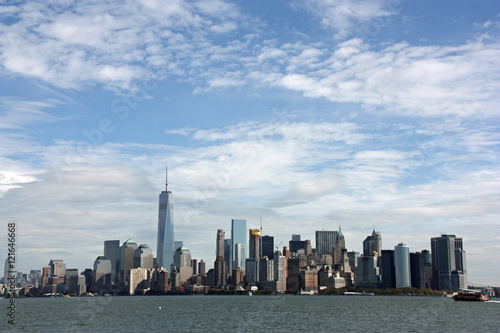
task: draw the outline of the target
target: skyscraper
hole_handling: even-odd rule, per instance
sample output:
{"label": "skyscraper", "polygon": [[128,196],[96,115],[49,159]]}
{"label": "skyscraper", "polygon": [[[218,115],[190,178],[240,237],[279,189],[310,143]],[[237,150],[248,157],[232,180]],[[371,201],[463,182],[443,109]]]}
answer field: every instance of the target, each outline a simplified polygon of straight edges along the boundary
{"label": "skyscraper", "polygon": [[381,288],[396,288],[395,261],[394,256],[395,250],[382,250],[381,266],[382,270],[382,283]]}
{"label": "skyscraper", "polygon": [[173,204],[173,196],[171,191],[168,191],[168,174],[166,177],[165,191],[162,191],[159,197],[158,233],[157,236],[157,266],[160,268],[165,268],[171,271],[171,266],[173,265],[174,247],[174,227]]}
{"label": "skyscraper", "polygon": [[152,251],[149,247],[149,246],[145,244],[142,244],[135,250],[134,255],[134,268],[139,268],[152,269],[153,267],[153,256]]}
{"label": "skyscraper", "polygon": [[129,238],[128,240],[123,243],[121,247],[120,260],[120,283],[124,286],[126,285],[128,277],[128,270],[134,268],[134,255],[137,248],[137,243]]}
{"label": "skyscraper", "polygon": [[458,289],[467,288],[467,277],[465,255],[463,248],[462,238],[458,238],[454,235],[443,235],[440,237],[431,238],[431,245],[432,265],[434,284],[434,289],[443,290],[458,291]]}
{"label": "skyscraper", "polygon": [[223,230],[222,229],[218,229],[217,231],[216,250],[216,259],[220,257],[224,260],[224,238],[225,234]]}
{"label": "skyscraper", "polygon": [[[247,221],[244,219],[232,219],[231,224],[231,233],[232,245],[231,258],[226,258],[231,273],[234,268],[239,267],[244,271],[245,267],[245,261],[247,257]],[[236,252],[238,248],[241,251],[238,257],[238,261],[236,261]]]}
{"label": "skyscraper", "polygon": [[333,255],[333,247],[336,247],[337,243],[338,232],[336,231],[327,231],[324,230],[320,231],[316,231],[315,235],[316,241],[316,250],[319,256],[323,255],[324,254],[328,254]]}
{"label": "skyscraper", "polygon": [[265,235],[266,236],[262,236],[261,240],[262,250],[261,256],[262,258],[266,256],[270,259],[272,259],[274,255],[274,238],[273,236]]}
{"label": "skyscraper", "polygon": [[120,262],[119,264],[121,250],[120,249],[120,240],[105,240],[104,243],[104,257],[108,258],[111,262],[111,282],[112,286],[120,284],[119,283]]}
{"label": "skyscraper", "polygon": [[363,256],[373,256],[375,252],[376,253],[381,256],[382,244],[382,239],[380,234],[381,233],[374,230],[373,231],[371,236],[367,236],[365,240],[363,242]]}
{"label": "skyscraper", "polygon": [[256,262],[259,261],[260,257],[260,233],[259,229],[250,229],[249,232],[249,241],[250,247],[249,258],[253,258]]}
{"label": "skyscraper", "polygon": [[395,265],[396,288],[401,288],[410,287],[410,263],[409,248],[406,244],[400,243],[395,247],[394,257]]}

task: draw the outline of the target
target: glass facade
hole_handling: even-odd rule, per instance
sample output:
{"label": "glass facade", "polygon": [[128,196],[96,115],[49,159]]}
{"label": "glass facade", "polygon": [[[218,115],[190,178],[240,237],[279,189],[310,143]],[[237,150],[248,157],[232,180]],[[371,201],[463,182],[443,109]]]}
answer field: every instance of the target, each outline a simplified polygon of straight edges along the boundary
{"label": "glass facade", "polygon": [[[245,261],[247,257],[247,221],[244,219],[232,219],[231,226],[231,231],[232,247],[231,256],[230,260],[227,260],[228,264],[230,267],[231,273],[234,268],[239,267],[243,270],[245,269]],[[237,244],[240,244],[240,256],[238,256],[238,262],[235,261],[236,256],[236,252]]]}
{"label": "glass facade", "polygon": [[171,191],[163,191],[159,197],[159,210],[157,244],[157,266],[160,268],[165,268],[170,271],[173,264],[174,248],[174,231],[173,208],[173,196]]}

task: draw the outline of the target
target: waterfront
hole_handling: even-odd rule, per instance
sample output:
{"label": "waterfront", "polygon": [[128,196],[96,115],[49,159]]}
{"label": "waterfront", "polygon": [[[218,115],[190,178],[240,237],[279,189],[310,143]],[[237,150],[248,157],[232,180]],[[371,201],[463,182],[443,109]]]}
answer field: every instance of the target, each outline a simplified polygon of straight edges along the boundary
{"label": "waterfront", "polygon": [[[4,319],[0,326],[0,331],[27,332],[182,332],[302,332],[307,331],[324,332],[328,331],[347,332],[500,332],[499,303],[466,302],[456,302],[446,297],[374,296],[300,296],[285,295],[281,296],[151,296],[116,297],[44,298],[16,299],[16,324],[14,329]],[[1,300],[2,308],[6,308],[8,300]]]}

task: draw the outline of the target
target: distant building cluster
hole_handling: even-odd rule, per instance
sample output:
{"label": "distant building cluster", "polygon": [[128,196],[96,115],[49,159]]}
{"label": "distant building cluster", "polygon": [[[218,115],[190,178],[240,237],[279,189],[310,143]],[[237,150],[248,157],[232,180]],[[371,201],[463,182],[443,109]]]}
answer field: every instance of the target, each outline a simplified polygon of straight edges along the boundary
{"label": "distant building cluster", "polygon": [[203,293],[212,288],[240,291],[251,290],[261,290],[279,293],[287,291],[302,292],[314,294],[321,290],[348,287],[377,288],[399,288],[410,287],[439,290],[457,291],[468,287],[465,255],[462,240],[454,235],[443,235],[431,239],[431,251],[410,252],[408,246],[402,243],[398,244],[392,249],[382,250],[382,235],[374,230],[363,242],[363,253],[346,250],[344,236],[340,227],[338,231],[315,231],[315,248],[310,240],[302,240],[300,235],[294,234],[286,247],[275,246],[274,236],[262,235],[261,229],[248,229],[246,219],[232,219],[230,239],[222,229],[216,230],[216,258],[212,267],[206,272],[206,262],[192,258],[188,248],[174,238],[173,197],[167,186],[159,197],[157,248],[157,258],[154,258],[151,248],[145,244],[139,245],[130,239],[121,244],[119,240],[108,240],[104,242],[104,254],[96,258],[92,269],[87,269],[79,274],[78,269],[68,269],[62,260],[51,260],[47,266],[37,271],[31,271],[29,275],[18,273],[19,294],[34,293],[47,295],[61,293],[66,293],[79,295],[85,292],[100,294],[121,294],[184,292]]}

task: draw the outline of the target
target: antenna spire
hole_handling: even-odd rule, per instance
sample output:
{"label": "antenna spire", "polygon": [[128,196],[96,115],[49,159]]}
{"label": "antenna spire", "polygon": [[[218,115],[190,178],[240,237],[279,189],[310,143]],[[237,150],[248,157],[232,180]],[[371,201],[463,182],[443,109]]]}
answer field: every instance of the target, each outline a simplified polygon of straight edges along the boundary
{"label": "antenna spire", "polygon": [[165,187],[165,191],[168,191],[168,166],[166,166],[166,178]]}

